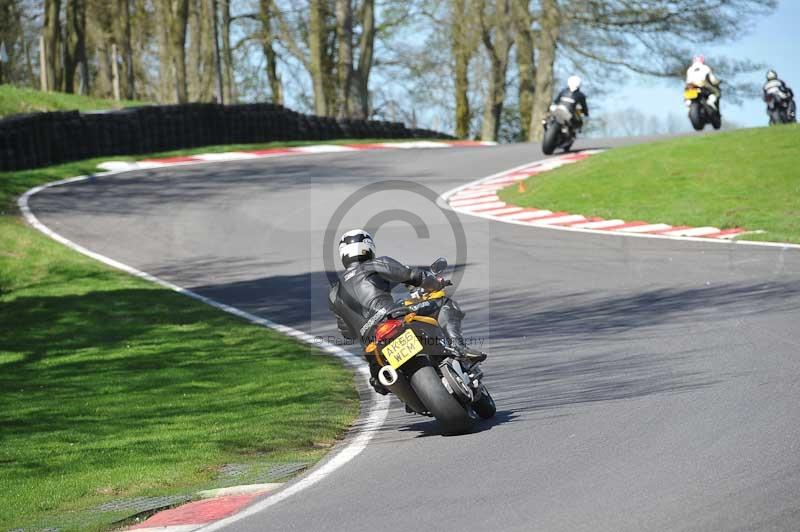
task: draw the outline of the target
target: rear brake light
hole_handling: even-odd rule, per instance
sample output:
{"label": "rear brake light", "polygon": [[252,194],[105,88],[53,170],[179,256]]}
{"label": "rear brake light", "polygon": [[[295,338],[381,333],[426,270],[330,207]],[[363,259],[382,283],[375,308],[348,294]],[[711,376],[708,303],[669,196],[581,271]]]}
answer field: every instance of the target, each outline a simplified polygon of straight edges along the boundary
{"label": "rear brake light", "polygon": [[376,332],[376,340],[381,341],[395,337],[399,332],[403,325],[403,321],[398,319],[392,319],[384,322],[377,327]]}

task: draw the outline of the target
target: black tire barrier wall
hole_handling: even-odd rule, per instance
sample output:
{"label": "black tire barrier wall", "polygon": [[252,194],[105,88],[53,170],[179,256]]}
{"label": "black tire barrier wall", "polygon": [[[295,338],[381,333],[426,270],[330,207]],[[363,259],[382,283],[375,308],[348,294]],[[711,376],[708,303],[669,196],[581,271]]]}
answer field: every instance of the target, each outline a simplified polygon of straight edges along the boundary
{"label": "black tire barrier wall", "polygon": [[369,120],[338,119],[301,114],[278,105],[267,103],[228,105],[198,103],[181,105],[146,106],[120,110],[83,113],[72,111],[16,115],[0,120],[0,171],[31,169],[70,161],[103,156],[143,154],[202,146],[279,141],[305,141],[343,139],[401,139],[424,138],[453,139],[449,135],[425,129],[408,129],[403,123]]}

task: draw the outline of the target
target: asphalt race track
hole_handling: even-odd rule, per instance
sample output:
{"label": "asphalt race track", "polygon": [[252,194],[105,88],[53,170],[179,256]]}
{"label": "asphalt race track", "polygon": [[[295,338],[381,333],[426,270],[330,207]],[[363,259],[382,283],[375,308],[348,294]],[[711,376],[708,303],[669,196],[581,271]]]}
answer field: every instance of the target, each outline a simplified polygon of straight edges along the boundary
{"label": "asphalt race track", "polygon": [[[348,211],[334,232],[365,225],[375,228],[379,252],[419,265],[445,255],[463,275],[454,294],[468,313],[464,331],[492,355],[483,367],[499,408],[497,417],[466,437],[442,437],[429,419],[405,414],[396,401],[384,426],[357,458],[311,487],[231,526],[230,530],[338,530],[359,531],[464,530],[631,531],[654,530],[800,530],[800,250],[584,234],[524,227],[458,215],[455,227],[435,204],[396,181],[413,182],[439,194],[460,184],[543,157],[535,145],[324,154],[141,171],[46,190],[31,198],[31,209],[48,227],[85,247],[218,300],[316,335],[335,335],[335,324],[327,310],[327,276],[323,248],[325,232],[338,208]],[[583,141],[580,148],[612,146],[612,141]],[[459,247],[454,236],[463,228],[467,242]],[[358,191],[373,194],[359,201],[350,195]],[[337,267],[334,241],[328,263]]]}

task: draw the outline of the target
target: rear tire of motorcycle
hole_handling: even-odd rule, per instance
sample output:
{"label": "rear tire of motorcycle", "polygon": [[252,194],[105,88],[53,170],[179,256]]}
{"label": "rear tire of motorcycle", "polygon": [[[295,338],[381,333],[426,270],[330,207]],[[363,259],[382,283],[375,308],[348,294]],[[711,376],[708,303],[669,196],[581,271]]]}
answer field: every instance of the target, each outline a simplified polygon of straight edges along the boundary
{"label": "rear tire of motorcycle", "polygon": [[711,119],[711,123],[712,125],[715,130],[719,130],[721,127],[721,115],[717,112],[716,112],[712,114]]}
{"label": "rear tire of motorcycle", "polygon": [[542,150],[545,155],[551,155],[555,150],[558,144],[559,130],[558,126],[555,124],[551,124],[545,132],[542,144]]}
{"label": "rear tire of motorcycle", "polygon": [[481,386],[481,397],[473,404],[473,408],[480,418],[485,419],[492,418],[496,413],[496,405],[491,395],[485,386]]}
{"label": "rear tire of motorcycle", "polygon": [[704,122],[702,116],[702,111],[699,103],[692,103],[689,111],[689,115],[690,121],[693,127],[697,131],[701,131],[704,127]]}
{"label": "rear tire of motorcycle", "polygon": [[444,435],[453,435],[466,433],[472,428],[473,420],[464,407],[447,391],[435,369],[430,366],[422,366],[411,377],[411,385],[422,402],[442,426]]}

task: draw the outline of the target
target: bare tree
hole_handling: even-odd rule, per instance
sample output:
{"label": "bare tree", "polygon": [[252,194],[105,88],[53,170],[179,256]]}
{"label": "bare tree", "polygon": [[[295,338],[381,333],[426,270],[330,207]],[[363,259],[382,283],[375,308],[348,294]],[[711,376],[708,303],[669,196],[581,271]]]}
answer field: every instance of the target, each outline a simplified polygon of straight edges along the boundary
{"label": "bare tree", "polygon": [[536,68],[535,68],[533,18],[530,9],[528,0],[513,0],[512,7],[512,12],[515,25],[516,36],[515,36],[518,83],[518,101],[522,139],[530,140],[531,123],[534,101]]}
{"label": "bare tree", "polygon": [[329,59],[327,55],[327,10],[324,0],[311,0],[309,11],[308,44],[310,59],[308,63],[309,72],[311,76],[313,85],[315,115],[326,116],[331,112],[329,89],[330,79]]}
{"label": "bare tree", "polygon": [[486,140],[496,140],[499,129],[506,93],[506,78],[510,52],[514,42],[510,0],[496,0],[490,8],[490,14],[485,14],[486,6],[482,5],[479,11],[479,16],[482,40],[491,64],[490,72],[485,99],[481,139]]}
{"label": "bare tree", "polygon": [[222,17],[221,32],[224,91],[224,101],[230,104],[236,100],[236,93],[235,86],[233,56],[231,44],[231,26],[232,22],[231,11],[231,4],[230,0],[219,0]]}
{"label": "bare tree", "polygon": [[541,0],[541,13],[539,19],[540,30],[536,45],[537,63],[536,67],[535,88],[529,133],[529,137],[533,140],[542,140],[542,129],[540,125],[546,114],[550,103],[553,97],[554,81],[554,67],[556,59],[556,53],[562,17],[557,0]]}
{"label": "bare tree", "polygon": [[277,66],[278,56],[272,43],[276,38],[273,28],[277,9],[273,0],[260,0],[260,7],[259,16],[261,23],[261,43],[266,62],[267,77],[270,86],[272,103],[283,104],[283,98],[281,81],[277,71]]}
{"label": "bare tree", "polygon": [[116,0],[116,12],[114,34],[115,41],[118,45],[123,66],[123,71],[122,84],[123,94],[126,99],[132,99],[136,98],[134,57],[132,39],[131,0]]}
{"label": "bare tree", "polygon": [[373,62],[375,39],[377,31],[375,21],[375,5],[374,0],[363,0],[359,12],[361,30],[358,41],[358,59],[356,69],[352,72],[353,88],[350,95],[354,94],[355,104],[350,104],[350,111],[353,116],[364,119],[368,118],[371,112],[370,105],[369,80]]}
{"label": "bare tree", "polygon": [[61,85],[61,63],[60,59],[61,39],[61,27],[60,22],[61,0],[45,0],[44,5],[44,17],[43,36],[47,85],[46,90],[57,90]]}
{"label": "bare tree", "polygon": [[337,94],[337,117],[344,118],[350,116],[350,90],[353,71],[353,38],[352,5],[350,0],[336,0],[335,6],[336,24],[336,32],[338,48],[337,75],[338,79]]}
{"label": "bare tree", "polygon": [[63,92],[75,93],[75,72],[80,64],[81,80],[80,88],[82,93],[88,93],[88,66],[86,52],[86,0],[67,0],[66,11],[66,29],[64,51]]}
{"label": "bare tree", "polygon": [[161,44],[169,49],[162,56],[162,60],[168,60],[171,66],[172,80],[174,84],[174,100],[178,103],[184,103],[188,101],[188,93],[185,44],[186,42],[189,11],[189,0],[160,0],[161,12],[164,17],[166,34]]}
{"label": "bare tree", "polygon": [[476,7],[474,0],[450,0],[451,32],[451,53],[453,57],[454,67],[455,135],[460,138],[468,137],[472,116],[469,99],[469,70],[470,62],[476,51],[478,41],[477,36],[479,32],[474,22]]}

